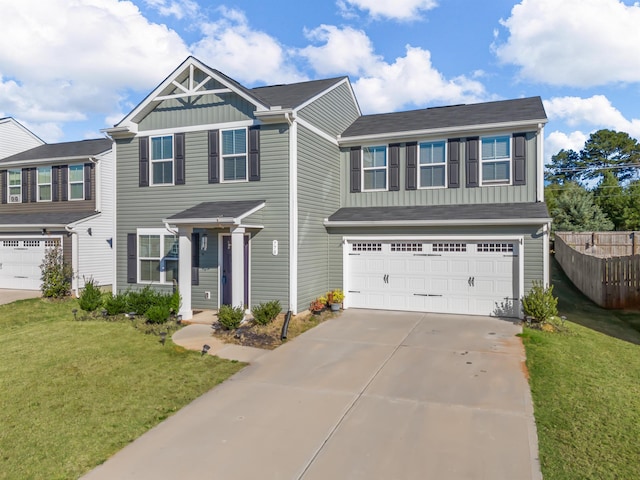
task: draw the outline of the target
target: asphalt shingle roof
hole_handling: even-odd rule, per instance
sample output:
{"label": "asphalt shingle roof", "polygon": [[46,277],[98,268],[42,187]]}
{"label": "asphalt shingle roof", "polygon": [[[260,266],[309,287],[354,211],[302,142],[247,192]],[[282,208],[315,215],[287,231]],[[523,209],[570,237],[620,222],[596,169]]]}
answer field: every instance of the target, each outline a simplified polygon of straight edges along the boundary
{"label": "asphalt shingle roof", "polygon": [[339,77],[335,78],[325,79],[282,85],[264,86],[251,89],[249,92],[268,106],[280,106],[284,108],[295,108],[340,81],[347,77]]}
{"label": "asphalt shingle roof", "polygon": [[51,144],[45,144],[0,160],[0,163],[28,160],[67,158],[75,157],[92,156],[106,152],[112,148],[112,141],[104,138],[102,139],[97,139]]}
{"label": "asphalt shingle roof", "polygon": [[546,121],[547,117],[540,97],[526,98],[473,104],[431,108],[391,113],[368,115],[362,116],[355,120],[341,135],[342,139],[364,135],[370,135],[442,128],[450,128],[497,123],[504,123],[527,120],[536,121]]}
{"label": "asphalt shingle roof", "polygon": [[14,214],[0,214],[0,226],[19,225],[31,225],[35,226],[48,225],[67,225],[76,221],[95,215],[98,212],[92,211],[87,211],[83,212],[45,212]]}
{"label": "asphalt shingle roof", "polygon": [[207,219],[220,218],[235,218],[239,217],[262,204],[265,200],[251,200],[247,201],[234,201],[204,202],[167,218],[169,220]]}

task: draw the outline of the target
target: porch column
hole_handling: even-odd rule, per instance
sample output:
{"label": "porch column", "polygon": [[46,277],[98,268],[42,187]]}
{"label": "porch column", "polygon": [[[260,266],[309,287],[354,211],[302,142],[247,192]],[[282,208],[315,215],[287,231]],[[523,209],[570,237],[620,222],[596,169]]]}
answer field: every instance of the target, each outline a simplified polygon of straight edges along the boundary
{"label": "porch column", "polygon": [[182,227],[178,229],[179,239],[179,262],[178,282],[179,292],[181,296],[181,306],[178,314],[181,315],[183,320],[188,320],[192,318],[191,292],[192,284],[192,252],[191,237],[193,228],[189,227]]}
{"label": "porch column", "polygon": [[235,307],[239,306],[244,308],[244,286],[245,282],[244,275],[244,238],[245,228],[241,227],[231,228],[231,241],[232,285],[231,285],[232,306]]}

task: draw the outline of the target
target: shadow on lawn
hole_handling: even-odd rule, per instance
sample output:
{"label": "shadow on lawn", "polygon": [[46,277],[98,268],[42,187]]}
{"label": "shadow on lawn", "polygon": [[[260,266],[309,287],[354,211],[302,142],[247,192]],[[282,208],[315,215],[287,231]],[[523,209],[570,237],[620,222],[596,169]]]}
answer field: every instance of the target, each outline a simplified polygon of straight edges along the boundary
{"label": "shadow on lawn", "polygon": [[553,255],[551,255],[551,281],[554,287],[553,293],[558,299],[558,310],[560,315],[564,315],[570,321],[610,336],[636,344],[640,345],[640,311],[622,310],[610,310],[599,307],[577,289],[565,274]]}

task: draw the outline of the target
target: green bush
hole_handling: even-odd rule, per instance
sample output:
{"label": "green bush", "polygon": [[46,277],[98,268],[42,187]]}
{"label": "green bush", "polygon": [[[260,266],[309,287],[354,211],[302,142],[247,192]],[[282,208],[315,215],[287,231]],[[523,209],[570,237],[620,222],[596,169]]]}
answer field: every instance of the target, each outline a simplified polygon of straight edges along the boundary
{"label": "green bush", "polygon": [[252,309],[253,316],[256,323],[260,325],[266,325],[274,320],[278,315],[281,311],[281,306],[279,300],[275,300],[264,303],[262,303]]}
{"label": "green bush", "polygon": [[102,303],[102,293],[93,279],[93,278],[88,279],[90,280],[85,280],[85,284],[84,288],[81,293],[78,302],[79,306],[83,311],[92,312],[99,308]]}
{"label": "green bush", "polygon": [[523,297],[522,302],[523,308],[525,315],[533,317],[538,323],[544,323],[558,314],[557,307],[558,299],[553,296],[553,285],[546,288],[540,282],[534,281],[532,287],[528,293]]}
{"label": "green bush", "polygon": [[127,313],[129,312],[128,299],[128,292],[123,293],[114,295],[112,294],[106,296],[103,301],[103,306],[107,313],[107,314],[112,316]]}
{"label": "green bush", "polygon": [[142,289],[137,291],[133,290],[129,291],[127,295],[128,306],[129,310],[137,315],[144,315],[148,311],[150,307],[154,306],[162,302],[162,299],[158,299],[161,294],[159,294],[147,285]]}
{"label": "green bush", "polygon": [[222,305],[218,312],[218,320],[225,330],[233,330],[237,329],[240,325],[244,317],[244,309],[241,307],[233,307],[229,305]]}
{"label": "green bush", "polygon": [[165,323],[168,319],[171,313],[169,307],[166,305],[159,304],[153,306],[149,308],[145,314],[145,316],[147,319],[148,323],[159,324]]}
{"label": "green bush", "polygon": [[64,262],[62,247],[58,244],[46,251],[42,264],[40,264],[42,285],[41,286],[42,296],[46,298],[61,298],[70,294],[73,272],[71,266]]}

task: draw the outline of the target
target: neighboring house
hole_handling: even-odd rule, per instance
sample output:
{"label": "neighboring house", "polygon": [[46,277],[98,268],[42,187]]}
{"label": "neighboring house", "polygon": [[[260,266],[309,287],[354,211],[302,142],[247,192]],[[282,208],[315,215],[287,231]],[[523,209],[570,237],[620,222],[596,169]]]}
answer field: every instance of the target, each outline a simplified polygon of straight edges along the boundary
{"label": "neighboring house", "polygon": [[293,314],[307,309],[311,300],[332,288],[346,288],[345,307],[357,307],[518,316],[518,300],[534,281],[548,282],[547,246],[549,220],[542,194],[542,131],[547,119],[539,98],[403,112],[395,114],[362,116],[347,77],[249,89],[190,56],[117,125],[105,131],[115,140],[117,181],[116,230],[116,288],[122,290],[150,285],[169,292],[177,284],[182,297],[181,315],[187,320],[195,309],[215,309],[224,304],[251,306],[277,298]]}
{"label": "neighboring house", "polygon": [[74,273],[73,288],[76,292],[84,286],[84,281],[91,278],[101,285],[108,286],[113,284],[113,259],[112,238],[114,234],[114,164],[111,141],[107,138],[54,144],[44,144],[0,160],[0,288],[39,289],[41,284],[41,265],[46,249],[58,244],[62,246],[65,259],[72,266]]}
{"label": "neighboring house", "polygon": [[45,142],[14,119],[10,117],[0,118],[0,159],[4,158],[44,144]]}

